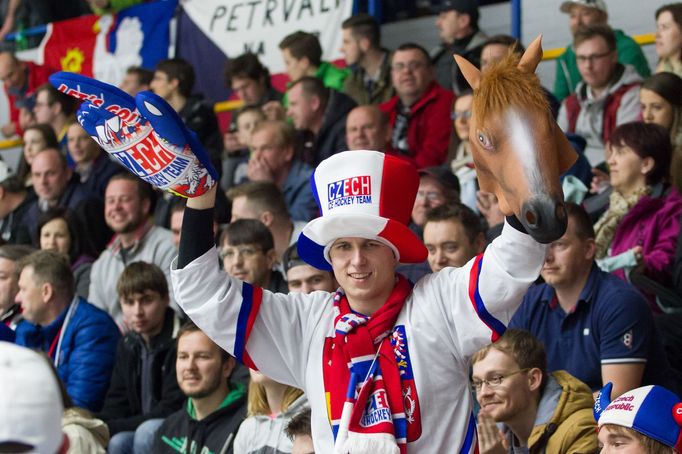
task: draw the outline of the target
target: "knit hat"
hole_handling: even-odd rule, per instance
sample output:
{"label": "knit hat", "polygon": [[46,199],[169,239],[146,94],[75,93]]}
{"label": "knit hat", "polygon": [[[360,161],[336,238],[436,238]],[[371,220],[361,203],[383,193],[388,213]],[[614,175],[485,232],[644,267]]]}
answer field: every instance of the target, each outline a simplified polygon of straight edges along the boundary
{"label": "knit hat", "polygon": [[599,392],[594,405],[594,415],[600,429],[603,424],[611,424],[629,428],[672,448],[678,453],[682,453],[682,403],[677,395],[663,387],[655,385],[644,386],[627,392],[612,401],[610,397],[613,384],[609,383]]}
{"label": "knit hat", "polygon": [[61,426],[63,407],[61,394],[54,375],[45,359],[33,351],[7,342],[0,342],[0,444],[13,442],[31,446],[32,452],[45,453],[55,453],[59,450],[64,437]]}
{"label": "knit hat", "polygon": [[419,263],[425,260],[428,254],[423,242],[407,227],[419,184],[419,177],[414,166],[406,160],[379,152],[362,150],[338,153],[320,163],[311,177],[312,190],[322,216],[309,222],[299,236],[298,245],[299,256],[307,263],[321,270],[332,271],[329,249],[335,240],[342,237],[358,237],[380,241],[391,248],[400,263]]}
{"label": "knit hat", "polygon": [[605,13],[608,13],[606,4],[605,4],[604,0],[571,0],[569,1],[564,1],[560,7],[560,11],[564,13],[569,13],[572,6],[577,5],[593,8],[597,9]]}

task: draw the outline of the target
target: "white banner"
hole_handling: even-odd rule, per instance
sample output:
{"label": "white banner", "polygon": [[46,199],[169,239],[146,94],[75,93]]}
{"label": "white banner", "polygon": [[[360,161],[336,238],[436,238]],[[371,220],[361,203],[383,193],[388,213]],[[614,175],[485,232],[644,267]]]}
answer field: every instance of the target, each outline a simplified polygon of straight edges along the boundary
{"label": "white banner", "polygon": [[292,33],[299,30],[315,34],[319,37],[323,52],[323,60],[331,61],[342,58],[340,50],[342,40],[341,23],[352,14],[352,0],[183,0],[182,6],[189,17],[227,56],[233,58],[249,51],[258,54],[260,61],[270,69],[271,74],[284,73],[285,69],[278,45],[283,38]]}

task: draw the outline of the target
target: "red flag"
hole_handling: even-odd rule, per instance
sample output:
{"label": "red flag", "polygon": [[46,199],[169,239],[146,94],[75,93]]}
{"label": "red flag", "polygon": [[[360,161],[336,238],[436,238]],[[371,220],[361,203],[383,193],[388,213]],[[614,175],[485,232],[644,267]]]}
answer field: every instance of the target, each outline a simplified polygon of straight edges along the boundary
{"label": "red flag", "polygon": [[[48,35],[44,41],[44,64],[49,67],[82,74],[88,76],[93,76],[93,60],[94,52],[100,30],[100,17],[95,15],[89,15],[52,23],[48,27]],[[99,38],[106,42],[105,36]]]}

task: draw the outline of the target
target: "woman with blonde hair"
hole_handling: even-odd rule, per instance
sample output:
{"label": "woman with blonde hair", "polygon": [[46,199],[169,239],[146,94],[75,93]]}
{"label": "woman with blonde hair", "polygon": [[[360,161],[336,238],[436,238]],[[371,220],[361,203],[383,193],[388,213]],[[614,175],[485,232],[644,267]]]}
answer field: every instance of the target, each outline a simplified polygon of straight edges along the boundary
{"label": "woman with blonde hair", "polygon": [[248,392],[247,418],[241,425],[234,441],[234,454],[245,454],[267,452],[290,453],[292,448],[292,442],[288,437],[284,430],[290,419],[307,404],[307,400],[302,390],[276,382],[257,371],[250,368],[251,379]]}

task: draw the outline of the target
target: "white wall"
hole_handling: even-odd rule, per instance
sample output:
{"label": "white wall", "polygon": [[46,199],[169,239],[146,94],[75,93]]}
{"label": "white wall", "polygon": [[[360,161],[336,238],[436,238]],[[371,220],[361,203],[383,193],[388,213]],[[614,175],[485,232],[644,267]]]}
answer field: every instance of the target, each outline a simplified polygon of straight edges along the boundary
{"label": "white wall", "polygon": [[[571,38],[568,26],[568,17],[559,10],[561,2],[556,0],[522,0],[522,42],[526,45],[539,34],[543,34],[543,48],[548,49],[562,47],[568,44]],[[605,0],[609,11],[609,23],[612,27],[621,29],[630,35],[634,35],[655,32],[655,9],[674,0]],[[435,15],[386,25],[382,29],[382,41],[387,48],[394,48],[407,41],[417,42],[430,50],[438,44],[438,31],[435,26]],[[511,3],[504,3],[481,8],[480,27],[490,35],[501,33],[509,34],[511,30]],[[555,65],[553,61],[542,62],[538,70],[538,74],[544,85],[551,88],[553,84]],[[656,56],[652,45],[643,48],[652,68],[655,68]]]}

